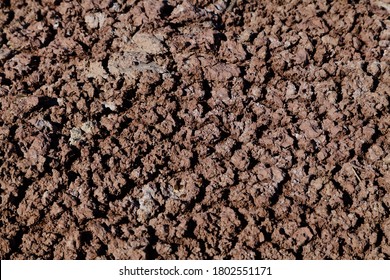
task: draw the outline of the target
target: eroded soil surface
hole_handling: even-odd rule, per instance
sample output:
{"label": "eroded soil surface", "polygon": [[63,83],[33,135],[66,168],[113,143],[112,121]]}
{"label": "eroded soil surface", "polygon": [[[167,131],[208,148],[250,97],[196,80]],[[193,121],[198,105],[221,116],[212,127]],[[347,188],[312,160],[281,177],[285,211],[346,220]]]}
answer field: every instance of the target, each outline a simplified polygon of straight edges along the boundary
{"label": "eroded soil surface", "polygon": [[280,1],[136,0],[72,1],[50,0],[0,1],[0,183],[1,187],[0,258],[5,259],[238,259],[388,259],[390,255],[390,134],[389,89],[390,5],[388,1]]}

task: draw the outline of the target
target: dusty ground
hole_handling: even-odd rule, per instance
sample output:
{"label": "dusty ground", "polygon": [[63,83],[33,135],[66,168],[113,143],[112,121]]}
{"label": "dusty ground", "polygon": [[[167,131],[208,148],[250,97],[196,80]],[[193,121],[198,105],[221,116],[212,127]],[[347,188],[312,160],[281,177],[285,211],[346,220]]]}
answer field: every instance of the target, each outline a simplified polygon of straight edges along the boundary
{"label": "dusty ground", "polygon": [[0,2],[0,182],[1,188],[0,259],[255,259],[388,259],[390,255],[390,114],[389,110],[390,58],[389,1],[242,1],[225,1],[189,0],[99,1],[13,0]]}

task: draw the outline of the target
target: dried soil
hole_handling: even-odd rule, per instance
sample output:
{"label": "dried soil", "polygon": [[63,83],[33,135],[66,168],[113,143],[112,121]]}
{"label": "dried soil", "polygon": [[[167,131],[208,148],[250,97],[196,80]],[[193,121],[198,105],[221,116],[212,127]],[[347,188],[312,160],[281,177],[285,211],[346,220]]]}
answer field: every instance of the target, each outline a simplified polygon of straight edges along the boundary
{"label": "dried soil", "polygon": [[0,259],[388,259],[390,255],[390,114],[389,110],[390,58],[389,2],[384,0],[370,1],[291,1],[125,0],[105,1],[18,0],[0,2],[0,180],[1,190]]}

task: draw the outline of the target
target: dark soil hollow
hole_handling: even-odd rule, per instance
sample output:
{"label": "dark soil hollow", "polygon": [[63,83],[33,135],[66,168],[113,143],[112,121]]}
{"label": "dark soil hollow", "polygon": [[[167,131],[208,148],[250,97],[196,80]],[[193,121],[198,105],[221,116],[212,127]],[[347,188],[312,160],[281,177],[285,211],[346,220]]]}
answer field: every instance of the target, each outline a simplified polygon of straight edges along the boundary
{"label": "dark soil hollow", "polygon": [[172,0],[112,1],[17,0],[0,2],[0,182],[1,188],[0,259],[362,259],[388,259],[390,255],[390,97],[390,39],[389,2],[385,0],[365,1],[342,1]]}

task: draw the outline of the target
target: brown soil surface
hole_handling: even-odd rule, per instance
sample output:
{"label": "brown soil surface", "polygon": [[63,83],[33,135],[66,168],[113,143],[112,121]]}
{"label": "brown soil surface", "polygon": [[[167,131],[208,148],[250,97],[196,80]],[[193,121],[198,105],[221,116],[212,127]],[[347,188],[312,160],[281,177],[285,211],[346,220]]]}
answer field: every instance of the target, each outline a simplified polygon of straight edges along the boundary
{"label": "brown soil surface", "polygon": [[0,2],[0,182],[1,188],[0,259],[337,259],[388,259],[390,255],[390,96],[390,41],[389,0],[359,1],[297,0],[289,1],[129,0],[78,1],[50,0],[9,0]]}

